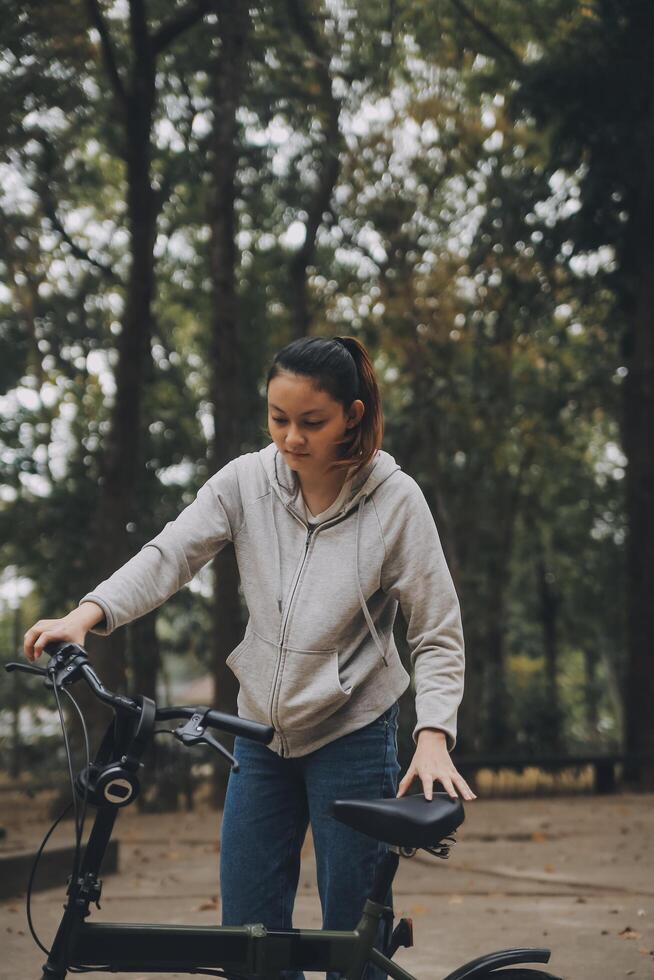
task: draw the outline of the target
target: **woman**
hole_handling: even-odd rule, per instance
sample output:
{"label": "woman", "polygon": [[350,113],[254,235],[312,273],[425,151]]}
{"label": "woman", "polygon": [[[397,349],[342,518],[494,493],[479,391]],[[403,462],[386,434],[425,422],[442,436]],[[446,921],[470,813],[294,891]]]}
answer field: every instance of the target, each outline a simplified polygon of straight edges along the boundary
{"label": "woman", "polygon": [[[240,773],[230,774],[222,826],[221,887],[224,925],[262,922],[270,928],[290,928],[305,833],[311,822],[324,929],[352,929],[357,923],[384,845],[335,822],[328,813],[333,798],[402,796],[417,777],[428,799],[437,780],[452,797],[476,798],[449,758],[456,739],[456,716],[463,690],[464,657],[459,605],[431,513],[418,484],[382,449],[383,417],[374,368],[364,346],[354,338],[312,338],[297,339],[276,354],[267,379],[269,446],[232,460],[204,484],[194,502],[62,620],[40,620],[25,635],[25,654],[35,660],[49,641],[67,639],[83,644],[88,629],[104,635],[159,606],[229,542],[233,541],[249,616],[244,638],[226,661],[239,680],[238,714],[274,726],[275,734],[270,747],[236,739]],[[393,640],[393,624],[399,603],[405,618],[416,689],[415,755],[397,788],[397,701],[410,682]],[[369,967],[369,977],[380,977],[380,970]]]}

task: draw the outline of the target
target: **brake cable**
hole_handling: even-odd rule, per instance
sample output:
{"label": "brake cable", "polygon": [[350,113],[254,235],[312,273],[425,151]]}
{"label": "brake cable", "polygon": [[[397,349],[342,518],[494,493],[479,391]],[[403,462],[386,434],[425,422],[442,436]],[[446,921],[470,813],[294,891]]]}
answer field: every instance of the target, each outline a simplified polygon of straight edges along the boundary
{"label": "brake cable", "polygon": [[[33,885],[39,862],[49,839],[60,822],[72,807],[74,811],[75,823],[75,848],[72,873],[72,880],[76,877],[79,870],[83,832],[87,811],[87,791],[86,786],[80,815],[74,781],[72,755],[62,707],[58,692],[57,684],[53,682],[53,688],[63,735],[71,786],[72,798],[48,830],[41,843],[32,865],[26,893],[26,916],[31,935],[36,944],[48,957],[52,951],[44,946],[37,933],[32,919],[31,904]],[[62,689],[74,706],[80,719],[82,729],[87,767],[90,763],[90,746],[87,727],[81,710],[76,700],[68,690]]]}
{"label": "brake cable", "polygon": [[31,915],[31,896],[32,888],[38,864],[44,849],[50,837],[62,819],[69,811],[73,805],[71,800],[55,820],[45,835],[39,847],[33,862],[28,882],[26,900],[26,908],[28,924],[32,938],[41,950],[49,957],[51,951],[46,948],[40,940],[36,932]]}

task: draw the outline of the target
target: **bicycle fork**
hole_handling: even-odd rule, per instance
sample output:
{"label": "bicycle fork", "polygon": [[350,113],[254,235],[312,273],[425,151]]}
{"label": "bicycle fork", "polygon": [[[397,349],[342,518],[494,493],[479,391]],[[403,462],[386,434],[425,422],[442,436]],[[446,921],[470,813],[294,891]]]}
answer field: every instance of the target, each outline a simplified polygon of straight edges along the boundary
{"label": "bicycle fork", "polygon": [[43,968],[43,980],[64,980],[69,962],[69,952],[74,947],[76,934],[90,913],[90,904],[94,903],[99,906],[102,884],[98,877],[100,866],[112,833],[118,810],[114,808],[105,807],[98,810],[76,881],[70,880],[64,913],[51,948],[50,954]]}

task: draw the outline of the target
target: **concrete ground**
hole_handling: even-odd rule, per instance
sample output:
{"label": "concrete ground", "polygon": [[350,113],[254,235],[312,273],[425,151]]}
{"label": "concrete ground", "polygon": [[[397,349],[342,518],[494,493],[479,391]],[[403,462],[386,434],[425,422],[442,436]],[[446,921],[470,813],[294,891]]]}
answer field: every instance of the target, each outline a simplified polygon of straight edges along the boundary
{"label": "concrete ground", "polygon": [[[415,947],[397,953],[396,961],[418,977],[439,980],[465,962],[490,951],[516,946],[544,946],[552,949],[548,971],[565,980],[615,980],[623,977],[654,980],[654,794],[607,797],[575,796],[544,799],[480,799],[466,804],[466,818],[447,862],[421,853],[401,862],[394,888],[396,914],[413,917]],[[146,815],[124,811],[115,828],[121,842],[120,874],[106,878],[101,912],[93,912],[93,921],[128,921],[215,924],[219,916],[218,872],[220,815],[206,808],[190,814]],[[27,930],[23,899],[0,903],[0,932],[3,954],[0,960],[0,980],[37,979],[44,956],[34,945]],[[319,928],[320,918],[311,839],[306,841],[294,924],[299,927]],[[33,899],[33,916],[44,941],[50,942],[61,914],[63,889],[38,892]],[[8,821],[10,843],[33,847],[48,825],[28,802],[19,821]],[[56,833],[58,842],[68,842],[72,835],[71,823]],[[164,974],[124,974],[144,980],[163,980]]]}

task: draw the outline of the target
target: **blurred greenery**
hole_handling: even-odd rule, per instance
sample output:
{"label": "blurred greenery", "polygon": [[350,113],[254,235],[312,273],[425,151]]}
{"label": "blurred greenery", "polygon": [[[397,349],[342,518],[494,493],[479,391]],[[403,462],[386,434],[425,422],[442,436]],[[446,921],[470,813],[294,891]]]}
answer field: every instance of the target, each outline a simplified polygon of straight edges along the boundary
{"label": "blurred greenery", "polygon": [[[63,615],[97,582],[174,518],[223,458],[265,446],[264,375],[274,351],[297,335],[351,334],[368,345],[378,370],[386,418],[385,447],[420,484],[434,513],[463,607],[468,671],[456,752],[653,751],[646,709],[654,674],[644,659],[652,626],[633,576],[651,575],[650,523],[653,504],[642,433],[651,408],[645,380],[653,314],[638,292],[649,267],[638,259],[639,226],[652,209],[639,190],[654,157],[644,129],[652,109],[651,66],[642,53],[650,17],[638,3],[543,0],[533,3],[395,2],[253,3],[231,22],[227,4],[100,2],[0,3],[5,28],[0,46],[0,489],[1,627],[6,660],[16,641],[16,624]],[[207,673],[230,698],[215,624],[220,621],[229,650],[248,616],[228,568],[218,564],[164,605],[149,623],[127,628],[103,648],[119,682],[172,694]],[[41,691],[2,674],[3,764],[38,769],[27,743],[36,739]],[[403,702],[401,742],[405,763],[411,753],[411,693]],[[21,705],[22,744],[10,734]],[[400,621],[397,641],[408,660]]]}

